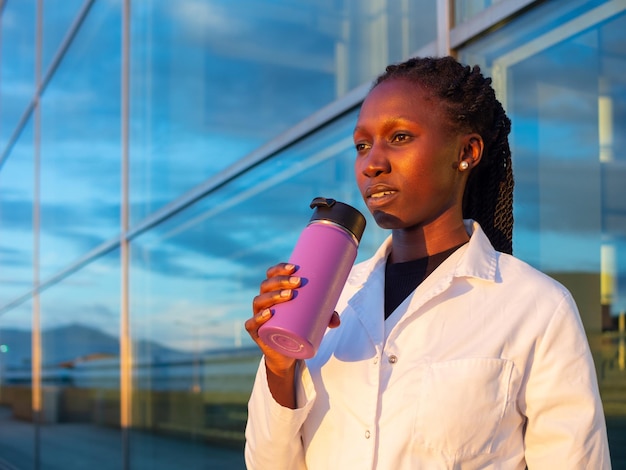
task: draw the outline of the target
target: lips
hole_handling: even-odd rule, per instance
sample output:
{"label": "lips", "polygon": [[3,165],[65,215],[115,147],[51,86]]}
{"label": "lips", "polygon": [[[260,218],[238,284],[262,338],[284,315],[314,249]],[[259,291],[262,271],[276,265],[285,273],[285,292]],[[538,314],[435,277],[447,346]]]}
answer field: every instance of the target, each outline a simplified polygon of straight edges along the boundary
{"label": "lips", "polygon": [[380,210],[384,207],[389,206],[399,193],[399,191],[393,187],[383,184],[376,184],[366,188],[365,193],[365,201],[370,211]]}
{"label": "lips", "polygon": [[382,184],[376,184],[366,188],[365,195],[366,199],[379,199],[387,197],[397,193],[396,189],[390,186]]}

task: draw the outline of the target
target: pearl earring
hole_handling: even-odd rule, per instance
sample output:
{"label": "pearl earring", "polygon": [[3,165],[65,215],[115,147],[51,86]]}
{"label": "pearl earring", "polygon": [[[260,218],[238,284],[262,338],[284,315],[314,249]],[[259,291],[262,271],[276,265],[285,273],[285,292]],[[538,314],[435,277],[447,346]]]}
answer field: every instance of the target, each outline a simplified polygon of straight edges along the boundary
{"label": "pearl earring", "polygon": [[464,171],[468,169],[469,167],[469,163],[466,161],[464,160],[459,163],[459,169],[460,171]]}

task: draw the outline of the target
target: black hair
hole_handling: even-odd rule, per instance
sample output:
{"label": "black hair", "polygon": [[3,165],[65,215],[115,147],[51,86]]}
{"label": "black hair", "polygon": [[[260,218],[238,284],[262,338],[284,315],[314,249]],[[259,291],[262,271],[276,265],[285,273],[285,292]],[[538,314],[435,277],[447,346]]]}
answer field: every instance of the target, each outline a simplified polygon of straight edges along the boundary
{"label": "black hair", "polygon": [[479,223],[495,248],[499,251],[512,254],[513,204],[513,191],[514,183],[512,171],[511,153],[508,140],[511,124],[491,85],[491,78],[483,76],[479,66],[464,66],[451,56],[438,58],[412,58],[402,63],[389,65],[384,73],[375,80],[374,87],[389,79],[404,79],[413,81],[435,97],[440,98],[448,116],[453,130],[460,132],[475,132],[483,138],[484,148],[482,158],[478,165],[471,170],[465,190],[463,201],[463,217],[475,220]]}

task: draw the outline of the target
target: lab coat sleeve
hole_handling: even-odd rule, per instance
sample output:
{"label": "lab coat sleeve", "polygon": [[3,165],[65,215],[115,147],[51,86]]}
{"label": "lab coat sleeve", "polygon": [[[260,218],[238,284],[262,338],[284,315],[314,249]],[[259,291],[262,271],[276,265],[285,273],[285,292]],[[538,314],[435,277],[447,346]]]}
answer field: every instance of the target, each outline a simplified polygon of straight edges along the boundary
{"label": "lab coat sleeve", "polygon": [[300,387],[298,408],[294,410],[282,406],[275,401],[268,387],[264,358],[258,369],[248,406],[248,419],[245,434],[246,439],[245,450],[245,462],[248,470],[295,470],[306,469],[301,432],[302,426],[314,402],[315,394],[306,366],[302,363],[298,376],[296,388]]}
{"label": "lab coat sleeve", "polygon": [[594,365],[578,310],[570,294],[566,292],[542,335],[536,343],[523,401],[521,407],[527,418],[525,437],[525,448],[526,460],[529,470],[555,468],[604,470],[611,468],[605,422]]}

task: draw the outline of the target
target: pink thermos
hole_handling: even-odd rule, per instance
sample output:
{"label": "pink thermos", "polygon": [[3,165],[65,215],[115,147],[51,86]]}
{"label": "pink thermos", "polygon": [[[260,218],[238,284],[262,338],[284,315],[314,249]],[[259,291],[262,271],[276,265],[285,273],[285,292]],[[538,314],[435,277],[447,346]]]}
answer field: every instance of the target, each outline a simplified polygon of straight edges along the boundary
{"label": "pink thermos", "polygon": [[296,274],[302,279],[301,286],[293,291],[293,298],[286,302],[275,305],[273,317],[259,328],[259,335],[264,342],[277,351],[294,358],[303,359],[312,357],[318,348],[357,255],[357,249],[366,224],[364,216],[356,209],[346,204],[330,199],[318,197],[313,200],[310,205],[314,212],[307,227],[303,230],[288,261],[298,267]]}

